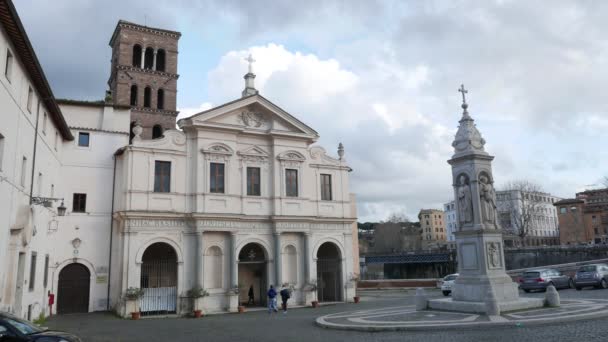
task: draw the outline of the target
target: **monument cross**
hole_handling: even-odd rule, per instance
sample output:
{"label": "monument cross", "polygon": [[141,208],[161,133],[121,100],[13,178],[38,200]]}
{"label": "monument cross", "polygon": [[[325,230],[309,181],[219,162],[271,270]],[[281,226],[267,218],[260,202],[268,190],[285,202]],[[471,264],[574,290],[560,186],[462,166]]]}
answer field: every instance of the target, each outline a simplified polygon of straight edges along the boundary
{"label": "monument cross", "polygon": [[468,92],[469,91],[465,89],[463,84],[461,84],[461,87],[457,90],[462,93],[463,103],[463,104],[466,103],[465,93],[466,95]]}
{"label": "monument cross", "polygon": [[255,61],[250,53],[249,56],[244,60],[247,61],[249,63],[248,68],[248,73],[253,73],[252,69],[252,65]]}

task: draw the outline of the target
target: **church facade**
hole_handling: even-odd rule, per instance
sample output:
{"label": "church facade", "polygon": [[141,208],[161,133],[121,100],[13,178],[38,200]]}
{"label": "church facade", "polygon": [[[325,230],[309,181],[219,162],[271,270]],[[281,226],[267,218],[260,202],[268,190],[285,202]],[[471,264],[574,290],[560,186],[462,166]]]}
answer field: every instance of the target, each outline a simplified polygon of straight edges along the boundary
{"label": "church facade", "polygon": [[[50,314],[49,295],[54,297],[53,313],[63,313],[114,310],[125,316],[138,309],[145,315],[191,312],[193,303],[187,292],[201,286],[210,294],[196,304],[206,312],[236,311],[240,305],[264,306],[269,285],[291,287],[295,304],[309,304],[313,301],[353,301],[358,271],[358,250],[355,196],[349,192],[349,168],[341,144],[334,156],[315,144],[320,134],[258,93],[251,67],[245,76],[245,89],[236,100],[176,122],[177,59],[179,32],[147,27],[124,21],[118,23],[110,41],[112,57],[108,96],[102,101],[55,100],[47,83],[37,84],[43,69],[29,68],[25,59],[35,55],[31,48],[21,52],[15,43],[28,38],[22,30],[16,36],[7,25],[21,25],[10,1],[3,2],[15,22],[3,22],[3,48],[17,59],[14,69],[23,74],[18,80],[2,80],[8,95],[24,100],[16,105],[18,117],[3,118],[24,127],[18,137],[0,128],[0,199],[6,202],[6,227],[1,227],[0,308],[30,319]],[[125,294],[129,288],[141,288],[144,294],[134,307],[126,307]],[[20,92],[29,79],[32,83],[27,99]],[[0,105],[7,108],[14,102],[1,98]]]}

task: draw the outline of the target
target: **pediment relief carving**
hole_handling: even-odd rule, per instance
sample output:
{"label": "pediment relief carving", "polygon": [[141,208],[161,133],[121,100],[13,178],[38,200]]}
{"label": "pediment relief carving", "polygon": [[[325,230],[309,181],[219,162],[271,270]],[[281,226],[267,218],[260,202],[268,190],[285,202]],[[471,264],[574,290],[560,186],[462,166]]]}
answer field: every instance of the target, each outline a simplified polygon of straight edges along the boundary
{"label": "pediment relief carving", "polygon": [[298,162],[300,163],[305,161],[306,160],[305,156],[300,153],[300,152],[295,151],[291,150],[293,151],[287,151],[282,153],[277,157],[280,161],[293,162]]}
{"label": "pediment relief carving", "polygon": [[243,161],[252,162],[264,162],[268,160],[269,156],[267,152],[266,152],[261,148],[257,146],[252,146],[247,148],[237,152],[237,153],[241,158]]}
{"label": "pediment relief carving", "polygon": [[200,150],[203,154],[210,155],[223,156],[228,157],[233,155],[234,151],[228,145],[221,143],[214,143]]}

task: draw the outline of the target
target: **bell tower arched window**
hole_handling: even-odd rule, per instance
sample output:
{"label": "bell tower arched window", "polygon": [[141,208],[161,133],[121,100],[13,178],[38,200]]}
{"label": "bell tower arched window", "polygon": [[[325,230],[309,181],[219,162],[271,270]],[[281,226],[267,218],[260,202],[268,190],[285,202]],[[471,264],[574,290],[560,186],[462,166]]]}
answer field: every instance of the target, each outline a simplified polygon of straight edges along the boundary
{"label": "bell tower arched window", "polygon": [[154,139],[161,138],[163,135],[163,130],[162,126],[157,124],[153,126],[152,135],[152,139]]}
{"label": "bell tower arched window", "polygon": [[160,109],[164,109],[164,91],[163,89],[159,89],[157,92],[157,108]]}
{"label": "bell tower arched window", "polygon": [[144,107],[149,108],[151,107],[151,89],[150,87],[146,87],[144,90]]}
{"label": "bell tower arched window", "polygon": [[157,51],[156,62],[156,70],[161,71],[165,71],[166,53],[164,49],[160,49]]}
{"label": "bell tower arched window", "polygon": [[147,69],[153,69],[154,57],[154,49],[150,47],[149,47],[145,49],[144,68]]}
{"label": "bell tower arched window", "polygon": [[130,105],[133,106],[137,106],[138,89],[137,85],[133,85],[131,86],[130,99]]}
{"label": "bell tower arched window", "polygon": [[137,44],[133,46],[132,66],[137,67],[141,67],[142,47],[139,45]]}

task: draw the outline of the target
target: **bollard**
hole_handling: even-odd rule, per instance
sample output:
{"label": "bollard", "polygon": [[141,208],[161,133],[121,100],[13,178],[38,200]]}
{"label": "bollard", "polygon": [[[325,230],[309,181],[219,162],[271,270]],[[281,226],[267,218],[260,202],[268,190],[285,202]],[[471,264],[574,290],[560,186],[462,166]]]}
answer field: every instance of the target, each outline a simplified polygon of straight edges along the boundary
{"label": "bollard", "polygon": [[428,301],[425,290],[422,288],[417,288],[416,291],[415,299],[416,307],[416,311],[419,311],[426,310],[428,305]]}

